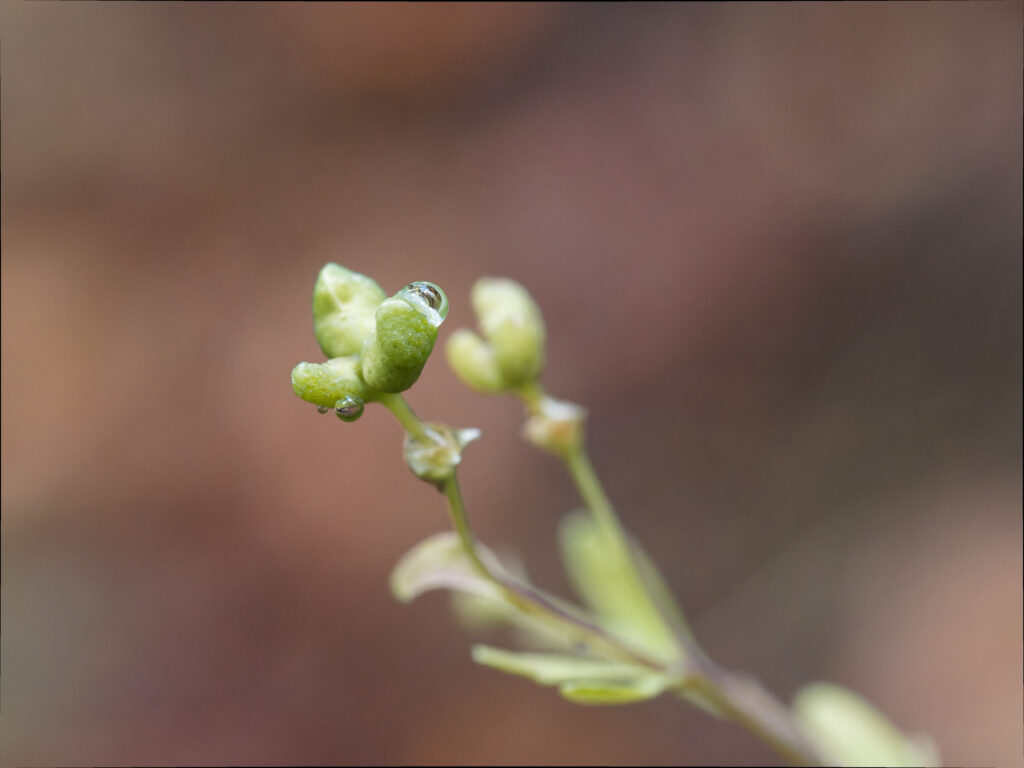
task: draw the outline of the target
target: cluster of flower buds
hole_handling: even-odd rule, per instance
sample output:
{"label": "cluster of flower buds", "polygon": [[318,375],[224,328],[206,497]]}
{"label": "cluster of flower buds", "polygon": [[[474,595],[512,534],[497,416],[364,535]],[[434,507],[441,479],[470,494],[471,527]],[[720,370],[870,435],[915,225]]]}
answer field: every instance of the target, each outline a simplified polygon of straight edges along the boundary
{"label": "cluster of flower buds", "polygon": [[483,393],[497,393],[513,391],[536,381],[544,367],[545,349],[545,328],[539,309],[527,291],[518,282],[501,278],[482,278],[473,286],[471,298],[483,337],[470,329],[460,329],[451,336],[447,346],[447,355],[451,367],[468,386]]}
{"label": "cluster of flower buds", "polygon": [[545,364],[545,326],[539,309],[525,288],[513,280],[502,278],[482,278],[473,286],[471,299],[479,324],[480,334],[468,329],[459,329],[450,338],[446,350],[450,365],[463,382],[473,389],[487,394],[516,393],[526,401],[530,416],[524,428],[524,436],[537,447],[557,455],[565,456],[582,445],[585,410],[574,404],[555,400],[544,394],[538,382]]}
{"label": "cluster of flower buds", "polygon": [[293,389],[300,398],[316,405],[323,414],[333,410],[344,421],[354,421],[361,416],[365,403],[384,393],[398,393],[409,389],[419,377],[436,341],[439,327],[447,314],[448,302],[444,292],[436,285],[426,282],[413,282],[389,298],[373,279],[329,262],[320,272],[314,289],[313,304],[314,332],[321,349],[329,359],[326,363],[300,363],[292,372]]}

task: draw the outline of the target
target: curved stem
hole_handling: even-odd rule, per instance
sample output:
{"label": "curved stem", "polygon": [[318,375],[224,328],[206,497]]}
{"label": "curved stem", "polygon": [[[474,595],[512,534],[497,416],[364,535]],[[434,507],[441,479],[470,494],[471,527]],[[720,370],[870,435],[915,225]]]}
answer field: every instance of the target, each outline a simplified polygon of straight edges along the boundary
{"label": "curved stem", "polygon": [[[561,456],[581,496],[600,527],[617,541],[626,544],[626,534],[590,462],[581,439],[579,444]],[[531,413],[542,413],[545,401],[550,401],[549,397],[537,381],[531,381],[519,388],[516,393]]]}
{"label": "curved stem", "polygon": [[[439,488],[446,497],[453,526],[468,556],[480,574],[500,588],[508,600],[524,612],[557,624],[569,634],[600,647],[609,655],[656,669],[660,666],[638,655],[599,627],[558,604],[529,586],[517,582],[498,572],[481,559],[468,519],[457,476],[453,469],[450,476],[439,484]],[[407,433],[417,440],[429,440],[433,431],[419,418],[400,394],[384,394],[377,399],[394,414]]]}
{"label": "curved stem", "polygon": [[585,448],[581,445],[578,449],[571,451],[564,456],[563,460],[582,498],[598,524],[606,533],[620,543],[624,550],[628,549],[626,534],[593,468]]}
{"label": "curved stem", "polygon": [[558,625],[570,635],[600,647],[609,655],[655,669],[661,669],[661,666],[637,654],[599,627],[558,604],[529,586],[518,582],[497,571],[480,557],[469,523],[457,476],[455,472],[442,483],[442,491],[446,497],[453,526],[471,560],[482,576],[496,585],[510,602],[525,613]]}
{"label": "curved stem", "polygon": [[[722,712],[773,748],[795,766],[821,765],[824,761],[793,720],[788,708],[755,681],[720,668],[707,658],[685,627],[687,634],[677,637],[696,673],[685,686],[696,691],[715,704]],[[565,456],[565,463],[584,500],[598,522],[624,549],[640,583],[645,583],[632,555],[624,529],[616,516],[585,451],[583,446]],[[654,595],[648,595],[654,604],[659,604]]]}
{"label": "curved stem", "polygon": [[793,719],[789,709],[755,680],[720,668],[708,661],[704,666],[704,674],[689,682],[688,686],[710,701],[727,717],[743,727],[775,750],[793,766],[822,766],[828,764],[827,760],[807,738]]}
{"label": "curved stem", "polygon": [[[702,657],[703,653],[681,611],[669,595],[657,574],[649,573],[650,567],[645,568],[618,517],[589,458],[581,430],[577,440],[566,449],[557,453],[564,464],[580,495],[607,543],[616,550],[626,570],[625,576],[637,584],[650,602],[652,610],[661,617],[674,634],[679,653],[685,660]],[[536,416],[544,413],[546,404],[553,402],[538,382],[532,381],[516,390],[516,394],[525,404],[528,411]]]}
{"label": "curved stem", "polygon": [[454,473],[444,484],[442,490],[446,497],[449,509],[449,513],[453,526],[459,537],[467,554],[470,558],[479,572],[492,581],[498,581],[480,559],[477,553],[475,540],[469,525],[460,485]]}
{"label": "curved stem", "polygon": [[[690,636],[681,634],[680,642],[686,654],[690,673],[679,689],[695,692],[713,705],[723,714],[744,727],[797,766],[823,765],[825,761],[803,735],[785,706],[754,681],[718,667],[706,657]],[[480,555],[469,522],[457,475],[454,471],[439,485],[447,501],[452,524],[469,558],[481,575],[496,585],[510,602],[526,613],[558,625],[566,632],[601,648],[606,654],[659,670],[664,666],[638,655],[600,627],[580,617],[528,586],[514,581],[487,564]],[[600,528],[621,548],[640,584],[646,584],[620,522],[581,443],[562,457],[573,480]],[[433,432],[416,414],[400,394],[383,394],[377,399],[393,413],[407,433],[417,440],[429,440]],[[536,409],[546,394],[536,385],[519,393],[531,409]],[[648,596],[658,606],[655,595]]]}
{"label": "curved stem", "polygon": [[[665,606],[652,591],[629,542],[628,535],[618,518],[580,439],[580,443],[560,456],[580,494],[598,526],[620,550],[637,583],[643,585],[648,597],[667,621],[677,626],[676,637],[692,675],[680,686],[680,693],[691,691],[715,706],[721,713],[745,728],[774,749],[794,766],[824,765],[825,761],[794,721],[788,708],[754,680],[720,668],[708,658],[697,642],[684,617],[670,615],[679,611],[672,606]],[[531,413],[540,413],[548,396],[538,382],[531,382],[516,392]]]}
{"label": "curved stem", "polygon": [[415,413],[401,394],[381,394],[376,398],[379,402],[390,410],[398,420],[407,433],[415,439],[422,440],[428,437],[429,428]]}

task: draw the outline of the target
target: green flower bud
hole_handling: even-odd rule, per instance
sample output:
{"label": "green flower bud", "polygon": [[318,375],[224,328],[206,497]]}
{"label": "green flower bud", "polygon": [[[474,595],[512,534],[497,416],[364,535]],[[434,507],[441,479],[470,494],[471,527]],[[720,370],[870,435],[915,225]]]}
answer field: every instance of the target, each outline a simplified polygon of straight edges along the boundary
{"label": "green flower bud", "polygon": [[329,262],[321,270],[315,285],[313,299],[314,332],[321,349],[328,358],[342,357],[359,353],[366,339],[374,333],[374,312],[387,296],[377,283],[370,278]]}
{"label": "green flower bud", "polygon": [[516,388],[537,378],[543,369],[545,352],[545,327],[538,307],[523,286],[512,280],[500,278],[482,278],[474,285],[471,297],[483,334],[493,349],[494,358],[506,389]]}
{"label": "green flower bud", "polygon": [[420,282],[411,284],[380,304],[375,315],[375,332],[362,347],[361,372],[363,380],[371,387],[384,393],[397,393],[409,389],[418,378],[434,346],[440,326],[447,312],[447,299],[441,289],[431,283]]}
{"label": "green flower bud", "polygon": [[498,367],[493,348],[470,329],[458,329],[449,339],[446,348],[447,358],[451,367],[467,386],[482,393],[497,393],[506,390],[505,381]]}
{"label": "green flower bud", "polygon": [[367,394],[366,387],[356,372],[357,362],[355,357],[342,357],[333,359],[321,364],[304,362],[297,365],[292,372],[293,389],[300,398],[316,405],[321,414],[333,409],[342,421],[354,421],[361,416]]}

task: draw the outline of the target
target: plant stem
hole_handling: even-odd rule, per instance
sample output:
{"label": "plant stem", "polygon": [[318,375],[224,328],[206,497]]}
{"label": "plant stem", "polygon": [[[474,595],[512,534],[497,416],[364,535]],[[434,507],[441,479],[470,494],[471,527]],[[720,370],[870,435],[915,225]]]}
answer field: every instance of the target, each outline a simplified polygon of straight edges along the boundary
{"label": "plant stem", "polygon": [[[773,748],[795,766],[821,765],[824,761],[795,724],[788,709],[757,682],[718,667],[703,652],[689,634],[677,637],[695,674],[687,684],[716,704],[725,714]],[[568,469],[581,495],[598,523],[621,547],[639,582],[646,583],[639,572],[624,529],[618,519],[582,446],[567,454],[564,459]],[[648,594],[649,598],[657,605],[656,596]]]}
{"label": "plant stem", "polygon": [[794,766],[822,766],[828,764],[826,760],[806,737],[793,719],[789,709],[755,680],[718,667],[705,659],[702,674],[688,682],[688,687],[698,692],[712,702],[729,718],[746,729],[775,750]]}
{"label": "plant stem", "polygon": [[[748,730],[797,766],[823,765],[824,761],[793,721],[788,709],[756,682],[718,667],[706,657],[693,640],[684,634],[679,638],[687,657],[689,676],[680,687],[695,691],[714,704],[725,715]],[[452,524],[469,558],[481,575],[502,590],[508,600],[524,612],[559,626],[569,634],[601,648],[606,654],[659,670],[664,667],[635,653],[601,628],[557,604],[532,588],[508,578],[491,567],[481,558],[469,522],[457,475],[454,470],[440,485],[447,501]],[[644,583],[624,530],[581,443],[562,457],[580,494],[600,528],[619,547],[639,583]],[[394,414],[405,431],[416,440],[429,440],[433,432],[416,414],[400,394],[382,394],[377,399]],[[539,386],[519,392],[530,408],[535,410],[545,395]],[[647,596],[657,605],[654,595]]]}
{"label": "plant stem", "polygon": [[[755,681],[719,667],[707,657],[694,638],[684,617],[678,616],[677,638],[691,675],[679,688],[696,692],[714,704],[722,713],[769,745],[794,766],[824,765],[825,761],[813,744],[809,742],[793,719],[788,708]],[[603,487],[582,441],[560,457],[598,526],[618,548],[637,582],[645,587],[648,597],[668,621],[668,616],[644,578],[625,531]],[[540,413],[547,395],[537,381],[518,389],[517,394],[531,412]]]}
{"label": "plant stem", "polygon": [[470,558],[479,572],[492,581],[498,582],[496,578],[480,559],[477,553],[475,540],[469,525],[468,517],[457,476],[453,473],[451,477],[443,483],[443,491],[448,502],[449,513],[453,526],[459,537],[467,554]]}
{"label": "plant stem", "polygon": [[[561,456],[581,496],[600,527],[609,535],[624,546],[628,548],[625,532],[591,464],[582,441],[562,456]],[[537,381],[531,381],[519,388],[516,393],[531,413],[542,414],[545,401],[550,401],[549,397]]]}
{"label": "plant stem", "polygon": [[563,459],[569,473],[586,505],[603,531],[618,542],[624,551],[628,551],[626,534],[595,472],[584,447],[582,445],[566,454]]}
{"label": "plant stem", "polygon": [[[611,547],[615,549],[627,572],[626,576],[639,586],[650,602],[654,612],[660,615],[675,634],[678,650],[682,658],[688,659],[703,655],[685,618],[672,599],[660,594],[665,589],[652,586],[645,574],[637,554],[608,497],[589,458],[581,429],[577,441],[567,449],[558,453],[600,532]],[[544,416],[546,405],[553,402],[537,381],[531,381],[516,390],[516,394],[525,403],[528,413]],[[660,577],[655,576],[655,581],[660,584]]]}
{"label": "plant stem", "polygon": [[457,476],[453,471],[453,475],[442,483],[442,489],[448,502],[451,520],[467,554],[481,575],[501,589],[507,599],[526,614],[534,616],[547,623],[556,625],[569,635],[598,647],[607,655],[658,670],[663,669],[660,665],[639,655],[608,634],[603,629],[555,602],[533,588],[510,578],[486,563],[479,553],[469,523]]}
{"label": "plant stem", "polygon": [[379,402],[390,410],[398,420],[406,432],[411,435],[414,439],[421,440],[428,438],[430,429],[415,413],[401,394],[380,394],[377,398]]}
{"label": "plant stem", "polygon": [[[439,484],[447,500],[452,524],[469,558],[481,575],[500,588],[508,600],[524,612],[560,626],[568,634],[600,647],[607,654],[659,670],[660,666],[638,655],[605,632],[601,628],[561,606],[529,586],[517,582],[498,572],[481,558],[470,526],[457,475],[453,470],[450,476]],[[384,394],[377,399],[393,413],[407,433],[416,440],[429,440],[434,432],[415,413],[400,394]]]}
{"label": "plant stem", "polygon": [[[728,716],[773,748],[794,766],[822,765],[823,760],[796,725],[788,709],[757,682],[718,667],[702,651],[686,627],[686,634],[679,634],[677,638],[695,675],[686,685],[698,691],[715,704]],[[639,583],[645,584],[623,528],[595,472],[584,447],[580,445],[578,449],[570,452],[564,457],[565,463],[582,497],[598,523],[622,550]],[[659,605],[654,595],[648,594],[654,605]]]}

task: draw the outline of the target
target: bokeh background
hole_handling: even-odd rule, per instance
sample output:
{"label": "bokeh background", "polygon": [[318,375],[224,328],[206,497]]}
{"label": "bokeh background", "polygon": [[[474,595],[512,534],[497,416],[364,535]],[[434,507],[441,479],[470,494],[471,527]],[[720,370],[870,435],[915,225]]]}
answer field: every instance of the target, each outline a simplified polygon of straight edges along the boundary
{"label": "bokeh background", "polygon": [[[784,699],[806,680],[829,679],[863,692],[907,730],[932,733],[949,765],[1022,765],[1021,252],[1021,2],[956,4],[560,5],[4,4],[2,12],[2,419],[3,617],[1,758],[5,764],[720,764],[773,763],[776,756],[740,729],[668,699],[617,709],[573,707],[550,690],[476,666],[441,593],[400,607],[387,592],[389,568],[413,544],[447,525],[441,498],[403,468],[399,427],[379,408],[347,426],[294,398],[287,378],[295,362],[319,359],[308,306],[316,271],[329,259],[373,275],[389,293],[417,278],[445,287],[453,305],[441,337],[472,321],[467,292],[479,275],[508,275],[530,286],[549,322],[548,389],[589,407],[591,454],[626,522],[663,568],[708,649],[721,663],[754,673]],[[560,468],[521,441],[519,405],[466,392],[437,354],[408,398],[425,417],[484,429],[462,471],[470,513],[483,540],[521,553],[535,581],[566,594],[554,540],[558,517],[580,504]]]}

